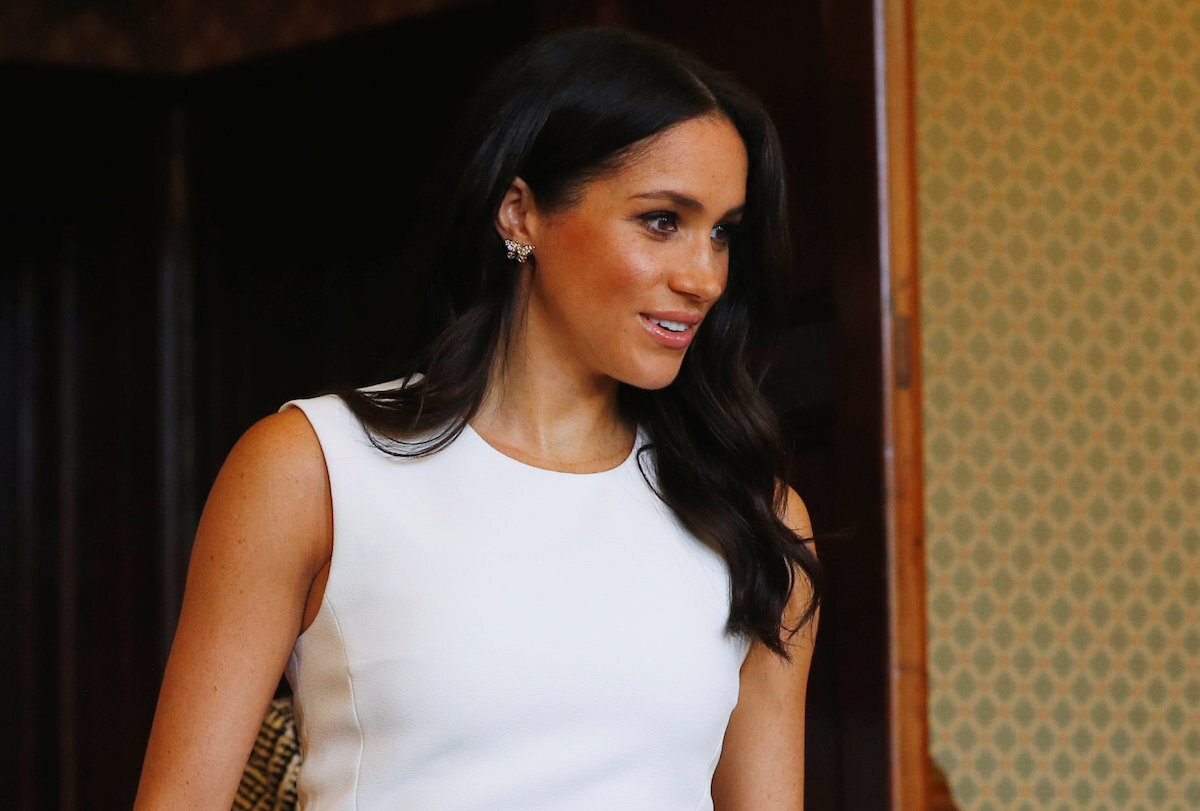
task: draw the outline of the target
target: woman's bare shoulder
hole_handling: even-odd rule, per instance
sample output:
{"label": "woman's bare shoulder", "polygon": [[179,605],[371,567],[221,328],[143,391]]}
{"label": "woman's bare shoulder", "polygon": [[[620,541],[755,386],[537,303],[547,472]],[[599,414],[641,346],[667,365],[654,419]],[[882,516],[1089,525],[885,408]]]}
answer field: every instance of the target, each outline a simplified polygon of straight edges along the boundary
{"label": "woman's bare shoulder", "polygon": [[[303,546],[313,564],[325,556],[332,539],[331,506],[328,476],[320,443],[313,428],[300,408],[288,408],[261,419],[249,428],[236,443],[225,461],[210,494],[204,518],[244,530],[253,524],[272,531],[253,533],[256,542],[270,547],[272,539],[285,544],[295,553],[297,544]],[[229,538],[228,533],[216,532],[217,537]],[[198,540],[212,534],[202,532]]]}
{"label": "woman's bare shoulder", "polygon": [[[781,629],[781,638],[789,652],[790,660],[783,660],[759,641],[753,643],[741,668],[739,700],[730,718],[719,763],[712,783],[712,794],[716,808],[803,808],[805,715],[808,676],[815,639],[816,617],[793,635]],[[788,487],[779,517],[801,539],[812,538],[812,530],[807,509],[801,497]],[[792,628],[807,607],[810,591],[802,587],[793,589],[784,617],[784,624]],[[798,570],[796,583],[805,584],[806,580]]]}
{"label": "woman's bare shoulder", "polygon": [[786,500],[784,506],[783,513],[781,517],[785,524],[802,539],[810,539],[813,535],[809,513],[804,502],[794,489],[788,486]]}
{"label": "woman's bare shoulder", "polygon": [[304,412],[298,407],[291,406],[256,421],[239,439],[230,455],[231,461],[236,457],[240,463],[257,462],[265,467],[281,466],[285,463],[301,464],[306,468],[316,467],[324,476],[324,462],[318,437]]}
{"label": "woman's bare shoulder", "polygon": [[202,514],[193,548],[180,620],[164,678],[138,795],[136,808],[228,808],[258,726],[304,622],[306,605],[316,576],[328,560],[332,542],[332,511],[324,460],[316,434],[301,411],[289,409],[256,422],[235,444],[217,477]]}

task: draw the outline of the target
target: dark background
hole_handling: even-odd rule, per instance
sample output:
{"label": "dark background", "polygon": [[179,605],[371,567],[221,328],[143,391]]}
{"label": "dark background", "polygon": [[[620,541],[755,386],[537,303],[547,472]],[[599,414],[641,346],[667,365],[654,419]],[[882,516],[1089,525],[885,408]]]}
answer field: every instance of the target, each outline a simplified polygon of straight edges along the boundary
{"label": "dark background", "polygon": [[789,335],[771,386],[789,421],[795,447],[793,484],[808,504],[818,533],[845,531],[819,549],[831,578],[811,681],[808,720],[808,806],[823,809],[880,809],[888,806],[880,311],[871,18],[869,3],[667,1],[554,4],[530,1],[473,3],[184,76],[0,62],[0,96],[6,100],[6,146],[0,158],[0,645],[17,660],[2,670],[0,728],[15,755],[0,759],[0,777],[19,809],[130,807],[179,603],[191,537],[208,488],[231,445],[250,424],[287,401],[335,385],[386,380],[409,314],[400,252],[421,209],[422,179],[458,106],[489,66],[533,36],[579,24],[614,22],[684,44],[741,80],[764,100],[780,128],[790,163],[796,260]]}

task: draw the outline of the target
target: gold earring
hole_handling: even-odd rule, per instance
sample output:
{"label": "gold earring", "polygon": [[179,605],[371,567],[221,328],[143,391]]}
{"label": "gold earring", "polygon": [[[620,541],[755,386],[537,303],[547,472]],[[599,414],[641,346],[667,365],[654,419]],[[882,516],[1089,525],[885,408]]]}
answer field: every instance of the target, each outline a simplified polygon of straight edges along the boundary
{"label": "gold earring", "polygon": [[533,251],[535,246],[521,242],[508,239],[504,239],[504,243],[507,250],[507,259],[515,259],[520,263],[524,263],[528,257]]}

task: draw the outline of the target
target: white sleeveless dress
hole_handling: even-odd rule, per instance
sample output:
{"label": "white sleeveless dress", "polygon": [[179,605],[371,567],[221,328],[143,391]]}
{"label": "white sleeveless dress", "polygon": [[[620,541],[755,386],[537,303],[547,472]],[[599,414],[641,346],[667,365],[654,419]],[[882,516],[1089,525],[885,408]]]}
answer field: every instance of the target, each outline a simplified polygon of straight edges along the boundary
{"label": "white sleeveless dress", "polygon": [[334,530],[330,575],[319,614],[297,641],[286,672],[293,688],[303,759],[298,790],[304,811],[351,809],[610,811],[711,809],[710,784],[739,687],[739,672],[749,645],[724,631],[729,609],[729,579],[722,559],[684,530],[646,484],[634,453],[615,469],[590,475],[546,471],[514,460],[490,446],[469,425],[450,447],[424,460],[401,460],[377,450],[340,399],[326,396],[287,403],[303,410],[321,442],[331,484]]}

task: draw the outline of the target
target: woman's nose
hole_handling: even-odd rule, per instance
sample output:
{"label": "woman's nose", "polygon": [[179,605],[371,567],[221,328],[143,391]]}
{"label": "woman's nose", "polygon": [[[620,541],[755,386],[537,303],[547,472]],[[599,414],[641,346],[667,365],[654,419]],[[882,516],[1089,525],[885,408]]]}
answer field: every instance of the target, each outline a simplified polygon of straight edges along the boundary
{"label": "woman's nose", "polygon": [[709,245],[705,245],[701,250],[690,252],[689,256],[677,266],[670,279],[670,286],[674,291],[708,303],[716,300],[724,292],[728,268],[728,252],[715,250]]}

